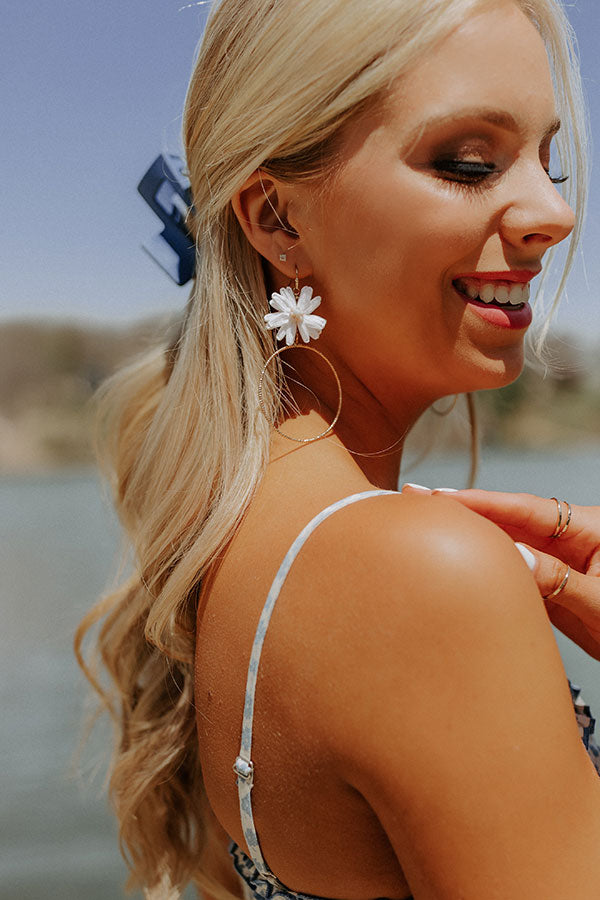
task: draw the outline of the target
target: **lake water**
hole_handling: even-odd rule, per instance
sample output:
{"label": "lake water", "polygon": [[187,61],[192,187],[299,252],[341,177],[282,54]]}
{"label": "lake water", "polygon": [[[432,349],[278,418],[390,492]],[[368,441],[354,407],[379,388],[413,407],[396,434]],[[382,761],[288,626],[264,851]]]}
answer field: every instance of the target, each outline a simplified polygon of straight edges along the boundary
{"label": "lake water", "polygon": [[[90,787],[71,774],[71,761],[77,745],[85,687],[71,652],[72,635],[78,621],[108,584],[117,558],[118,530],[94,475],[86,472],[50,477],[0,479],[0,591],[4,626],[0,631],[0,688],[4,721],[0,732],[2,865],[0,869],[0,897],[4,900],[101,900],[123,897],[125,869],[117,850],[115,828],[101,793],[102,771]],[[570,502],[600,504],[600,455],[591,451],[572,455],[485,453],[477,485],[490,489],[524,491],[569,498]],[[570,677],[582,686],[586,698],[600,712],[600,665],[559,635],[559,645]],[[432,458],[407,473],[405,479],[432,486],[463,487],[468,466],[463,456],[444,460]],[[86,769],[100,768],[107,734],[98,733],[85,757]]]}

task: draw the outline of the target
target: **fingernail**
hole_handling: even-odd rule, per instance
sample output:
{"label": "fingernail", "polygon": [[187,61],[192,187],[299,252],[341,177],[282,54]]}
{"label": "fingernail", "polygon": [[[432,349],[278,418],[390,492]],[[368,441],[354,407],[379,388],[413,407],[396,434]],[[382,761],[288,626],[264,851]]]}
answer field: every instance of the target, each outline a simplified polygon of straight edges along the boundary
{"label": "fingernail", "polygon": [[434,492],[449,493],[453,493],[457,492],[457,489],[451,488],[447,488],[441,487],[443,488],[433,488]]}
{"label": "fingernail", "polygon": [[516,541],[515,546],[518,550],[522,556],[529,569],[532,571],[535,569],[536,563],[536,559],[534,555],[527,547],[520,543]]}
{"label": "fingernail", "polygon": [[414,489],[414,490],[425,491],[429,492],[431,489],[428,487],[421,485],[413,483],[405,483],[404,482],[403,487],[408,487]]}

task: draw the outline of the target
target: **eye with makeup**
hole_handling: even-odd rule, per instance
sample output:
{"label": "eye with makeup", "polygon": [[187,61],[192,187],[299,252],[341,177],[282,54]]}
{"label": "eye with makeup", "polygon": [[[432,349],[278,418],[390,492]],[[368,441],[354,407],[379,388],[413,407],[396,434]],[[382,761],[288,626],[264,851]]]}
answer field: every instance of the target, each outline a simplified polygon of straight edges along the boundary
{"label": "eye with makeup", "polygon": [[441,179],[463,185],[478,185],[502,171],[495,164],[481,161],[444,157],[433,161],[432,168]]}
{"label": "eye with makeup", "polygon": [[481,190],[493,186],[510,165],[512,154],[498,144],[498,140],[493,135],[473,133],[454,135],[450,140],[441,142],[431,147],[429,168],[441,180],[460,189],[473,190]]}
{"label": "eye with makeup", "polygon": [[[433,161],[432,168],[441,179],[454,183],[461,187],[465,186],[482,187],[486,181],[491,179],[495,175],[502,174],[502,168],[493,163],[488,162],[445,157]],[[568,175],[555,177],[550,174],[549,169],[543,166],[552,184],[562,184],[568,180]]]}

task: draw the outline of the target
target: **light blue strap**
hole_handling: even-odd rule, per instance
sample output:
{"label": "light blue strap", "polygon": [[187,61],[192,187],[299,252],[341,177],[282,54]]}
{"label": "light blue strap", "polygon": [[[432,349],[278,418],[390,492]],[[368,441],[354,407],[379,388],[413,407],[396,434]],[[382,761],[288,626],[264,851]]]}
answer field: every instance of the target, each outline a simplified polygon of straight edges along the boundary
{"label": "light blue strap", "polygon": [[343,498],[324,509],[307,524],[294,541],[283,560],[272,584],[264,605],[258,624],[252,648],[247,677],[240,751],[233,767],[237,777],[241,821],[244,835],[251,858],[261,876],[275,886],[281,885],[267,866],[262,855],[254,823],[251,800],[254,771],[251,755],[255,694],[259,662],[266,633],[273,610],[283,584],[296,557],[310,534],[326,519],[338,510],[360,500],[375,496],[398,493],[394,491],[378,489],[359,493]]}

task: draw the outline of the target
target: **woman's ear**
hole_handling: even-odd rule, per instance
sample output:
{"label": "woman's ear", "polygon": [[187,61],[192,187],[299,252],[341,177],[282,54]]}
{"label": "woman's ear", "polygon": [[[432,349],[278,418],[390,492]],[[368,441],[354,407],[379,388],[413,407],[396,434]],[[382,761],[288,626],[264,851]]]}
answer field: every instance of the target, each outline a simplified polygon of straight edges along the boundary
{"label": "woman's ear", "polygon": [[249,242],[256,250],[263,257],[279,271],[289,277],[293,276],[296,266],[305,271],[308,262],[303,251],[299,234],[290,224],[288,218],[289,194],[290,187],[258,169],[247,180],[231,200],[233,210]]}

